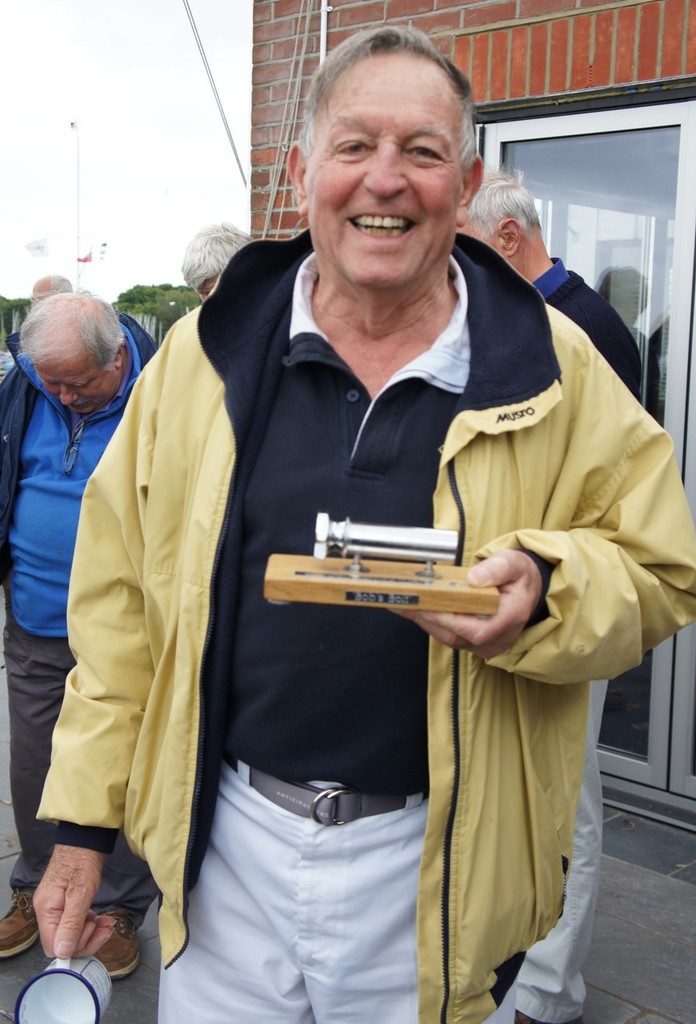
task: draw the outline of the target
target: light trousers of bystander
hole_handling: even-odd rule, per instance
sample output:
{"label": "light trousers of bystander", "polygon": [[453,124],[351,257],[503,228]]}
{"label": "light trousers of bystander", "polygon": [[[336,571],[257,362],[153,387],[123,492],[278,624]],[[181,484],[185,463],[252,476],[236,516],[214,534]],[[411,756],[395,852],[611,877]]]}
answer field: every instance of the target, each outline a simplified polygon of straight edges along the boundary
{"label": "light trousers of bystander", "polygon": [[572,859],[563,913],[558,923],[545,939],[535,944],[528,952],[518,978],[517,1008],[534,1020],[550,1024],[566,1024],[582,1016],[586,990],[581,971],[590,949],[595,908],[599,889],[601,869],[603,809],[602,788],[597,748],[608,681],[594,681],[591,688],[584,767],[576,819]]}

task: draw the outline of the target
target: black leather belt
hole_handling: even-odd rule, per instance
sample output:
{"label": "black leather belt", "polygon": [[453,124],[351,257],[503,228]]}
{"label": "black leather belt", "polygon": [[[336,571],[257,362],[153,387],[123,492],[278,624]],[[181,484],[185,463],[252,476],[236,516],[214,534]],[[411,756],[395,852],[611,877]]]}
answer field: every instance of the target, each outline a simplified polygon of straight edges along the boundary
{"label": "black leather belt", "polygon": [[[273,777],[257,769],[249,767],[249,783],[254,789],[271,802],[291,812],[325,826],[342,825],[360,818],[404,809],[408,803],[417,805],[422,799],[401,796],[365,794],[347,787],[337,786],[322,788],[303,783],[290,782]],[[237,772],[238,768],[236,759],[225,755],[225,762]]]}

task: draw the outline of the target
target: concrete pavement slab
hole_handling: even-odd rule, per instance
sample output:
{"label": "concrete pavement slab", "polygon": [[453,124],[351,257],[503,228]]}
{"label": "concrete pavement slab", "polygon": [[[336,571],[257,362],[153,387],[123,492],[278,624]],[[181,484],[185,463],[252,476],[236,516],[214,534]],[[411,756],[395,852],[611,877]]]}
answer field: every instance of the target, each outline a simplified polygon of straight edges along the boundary
{"label": "concrete pavement slab", "polygon": [[[693,1024],[696,1019],[696,886],[605,855],[603,859],[601,889],[594,923],[593,940],[584,973],[589,992],[584,1024],[621,1024],[625,1021],[644,1021],[650,1014],[659,1022],[666,1020],[673,1024]],[[599,994],[613,997],[613,1004],[599,998]],[[626,1017],[620,1016],[624,1006]]]}

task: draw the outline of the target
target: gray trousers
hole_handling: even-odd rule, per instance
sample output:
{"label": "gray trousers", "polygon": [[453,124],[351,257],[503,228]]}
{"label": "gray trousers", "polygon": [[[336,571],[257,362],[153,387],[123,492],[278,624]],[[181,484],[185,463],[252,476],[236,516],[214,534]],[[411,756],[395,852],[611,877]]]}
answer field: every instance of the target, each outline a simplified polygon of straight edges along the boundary
{"label": "gray trousers", "polygon": [[[8,593],[5,604],[4,650],[8,692],[10,735],[10,787],[15,823],[21,851],[11,872],[10,885],[18,890],[33,891],[41,879],[53,849],[55,827],[52,823],[39,821],[36,817],[50,761],[52,733],[62,704],[66,676],[75,664],[67,639],[35,636],[23,630],[13,618]],[[131,852],[123,836],[119,833],[114,852],[106,858],[101,885],[92,908],[99,912],[109,907],[124,909],[138,928],[158,891],[146,863]]]}

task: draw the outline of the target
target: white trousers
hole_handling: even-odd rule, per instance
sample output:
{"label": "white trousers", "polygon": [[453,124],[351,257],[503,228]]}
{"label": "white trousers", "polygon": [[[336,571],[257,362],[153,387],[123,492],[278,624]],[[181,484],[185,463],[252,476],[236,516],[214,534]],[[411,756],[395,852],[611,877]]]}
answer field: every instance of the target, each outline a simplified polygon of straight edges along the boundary
{"label": "white trousers", "polygon": [[[224,765],[211,840],[189,907],[190,942],[182,956],[160,976],[159,1024],[361,1024],[371,1020],[386,1024],[417,1024],[416,901],[418,871],[428,804],[357,820],[346,825],[325,827],[276,806],[257,793],[233,770]],[[501,1007],[489,1018],[487,1024],[514,1024],[514,985]]]}
{"label": "white trousers", "polygon": [[529,950],[518,978],[517,1008],[533,1019],[548,1024],[565,1024],[581,1016],[586,992],[581,970],[590,948],[594,915],[600,880],[602,843],[603,801],[597,747],[607,686],[607,681],[596,681],[591,684],[590,706],[583,773],[575,826],[572,859],[563,914],[558,923],[548,935]]}

